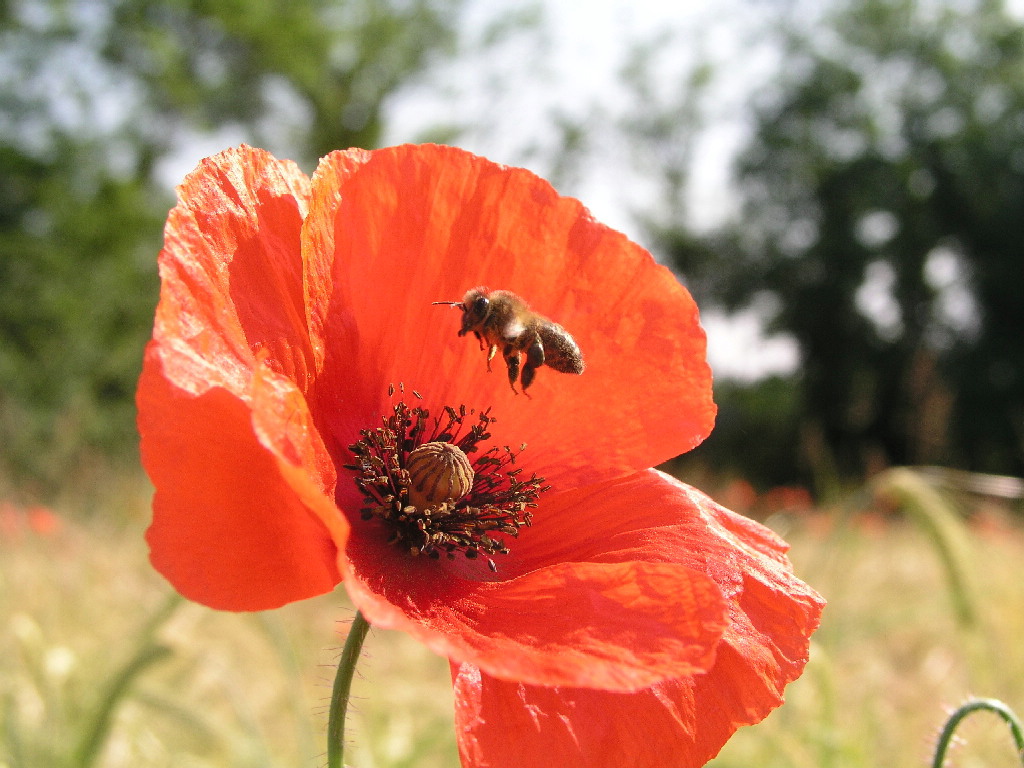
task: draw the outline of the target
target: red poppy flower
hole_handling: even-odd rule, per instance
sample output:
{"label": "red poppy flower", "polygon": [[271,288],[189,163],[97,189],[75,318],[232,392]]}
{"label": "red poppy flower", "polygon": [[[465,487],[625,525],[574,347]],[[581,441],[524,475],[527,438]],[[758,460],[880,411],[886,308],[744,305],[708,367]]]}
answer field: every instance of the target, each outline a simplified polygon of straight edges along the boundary
{"label": "red poppy flower", "polygon": [[[245,146],[208,159],[182,184],[160,257],[162,292],[138,393],[143,462],[156,488],[153,523],[147,534],[153,564],[186,596],[219,609],[260,610],[328,591],[343,578],[352,601],[372,625],[408,631],[452,662],[461,757],[466,766],[596,765],[691,766],[709,760],[738,726],[763,719],[802,669],[823,602],[792,575],[779,538],[650,467],[696,446],[712,428],[715,411],[696,308],[686,290],[647,253],[529,172],[497,165],[452,147],[406,146],[382,150],[334,152],[308,180],[294,165]],[[463,314],[432,302],[458,301],[475,285],[512,291],[569,331],[581,348],[587,369],[579,377],[542,366],[527,396],[512,390],[500,357],[491,371],[477,341],[457,336]],[[415,449],[429,442],[463,457],[444,470],[463,490],[414,501]]]}

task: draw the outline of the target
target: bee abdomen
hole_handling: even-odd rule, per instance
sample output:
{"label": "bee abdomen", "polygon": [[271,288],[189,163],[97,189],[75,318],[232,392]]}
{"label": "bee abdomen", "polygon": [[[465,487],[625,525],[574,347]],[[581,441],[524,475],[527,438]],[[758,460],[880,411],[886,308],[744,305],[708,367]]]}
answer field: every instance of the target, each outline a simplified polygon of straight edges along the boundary
{"label": "bee abdomen", "polygon": [[537,331],[544,348],[544,361],[546,365],[557,371],[566,373],[579,374],[583,373],[585,366],[580,349],[570,334],[558,324],[550,322],[539,327]]}

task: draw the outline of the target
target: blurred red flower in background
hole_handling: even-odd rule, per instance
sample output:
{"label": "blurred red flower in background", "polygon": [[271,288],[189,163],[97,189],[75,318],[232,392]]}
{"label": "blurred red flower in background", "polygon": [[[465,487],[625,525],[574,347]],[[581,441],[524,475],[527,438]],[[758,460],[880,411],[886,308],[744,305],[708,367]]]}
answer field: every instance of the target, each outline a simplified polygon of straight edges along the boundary
{"label": "blurred red flower in background", "polygon": [[[781,702],[783,687],[801,673],[823,600],[793,576],[780,538],[651,467],[694,447],[710,433],[715,415],[704,338],[692,299],[664,266],[537,177],[446,146],[406,146],[330,154],[309,180],[292,164],[246,146],[206,159],[179,190],[160,257],[161,297],[137,395],[143,462],[156,488],[148,536],[153,564],[187,597],[224,610],[261,610],[325,592],[343,580],[354,604],[374,626],[407,631],[452,662],[459,748],[465,766],[688,766],[706,763],[740,725],[757,722]],[[533,525],[480,536],[452,552],[413,547],[368,505],[375,470],[398,489],[411,449],[431,439],[456,444],[462,434],[477,476],[471,496],[519,514],[528,506]],[[431,302],[460,299],[467,289],[483,285],[513,291],[573,333],[588,367],[578,378],[542,369],[527,398],[510,390],[503,371],[489,375],[477,343],[456,337],[458,314]],[[507,445],[522,475],[486,461]],[[366,446],[377,439],[392,452],[379,461]],[[526,477],[537,479],[529,497],[512,494]],[[466,431],[483,412],[480,432]]]}
{"label": "blurred red flower in background", "polygon": [[41,505],[21,506],[9,501],[3,500],[0,504],[0,541],[18,541],[27,531],[39,536],[48,537],[59,533],[63,526],[62,520],[50,509]]}

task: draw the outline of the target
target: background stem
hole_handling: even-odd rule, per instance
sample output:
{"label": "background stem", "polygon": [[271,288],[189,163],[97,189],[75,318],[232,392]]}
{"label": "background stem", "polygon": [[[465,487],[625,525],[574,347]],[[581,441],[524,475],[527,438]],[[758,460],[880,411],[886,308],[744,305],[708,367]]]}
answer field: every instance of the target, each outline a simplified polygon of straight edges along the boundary
{"label": "background stem", "polygon": [[940,735],[932,765],[935,768],[943,768],[947,751],[956,728],[963,719],[973,712],[980,710],[986,710],[997,714],[1009,725],[1014,742],[1018,757],[1024,766],[1024,730],[1020,721],[1012,710],[1003,702],[993,699],[977,699],[968,702],[957,709],[948,719]]}

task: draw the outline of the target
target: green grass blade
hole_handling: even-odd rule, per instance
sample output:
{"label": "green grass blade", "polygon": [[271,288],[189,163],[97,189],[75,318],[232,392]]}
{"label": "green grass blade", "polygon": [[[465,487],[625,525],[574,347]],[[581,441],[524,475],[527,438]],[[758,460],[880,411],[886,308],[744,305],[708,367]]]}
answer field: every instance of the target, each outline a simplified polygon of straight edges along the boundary
{"label": "green grass blade", "polygon": [[81,768],[91,768],[101,751],[109,734],[117,706],[126,696],[135,680],[146,668],[171,655],[170,649],[157,643],[155,638],[156,633],[182,602],[182,597],[173,593],[150,618],[140,631],[134,645],[135,651],[129,660],[111,679],[87,725],[82,732],[81,737],[72,755],[71,765]]}
{"label": "green grass blade", "polygon": [[943,496],[918,472],[905,468],[894,468],[881,473],[872,480],[871,486],[875,494],[893,499],[931,540],[943,566],[949,591],[958,621],[965,627],[977,627],[979,615],[973,592],[969,585],[969,546],[966,528],[960,517]]}

